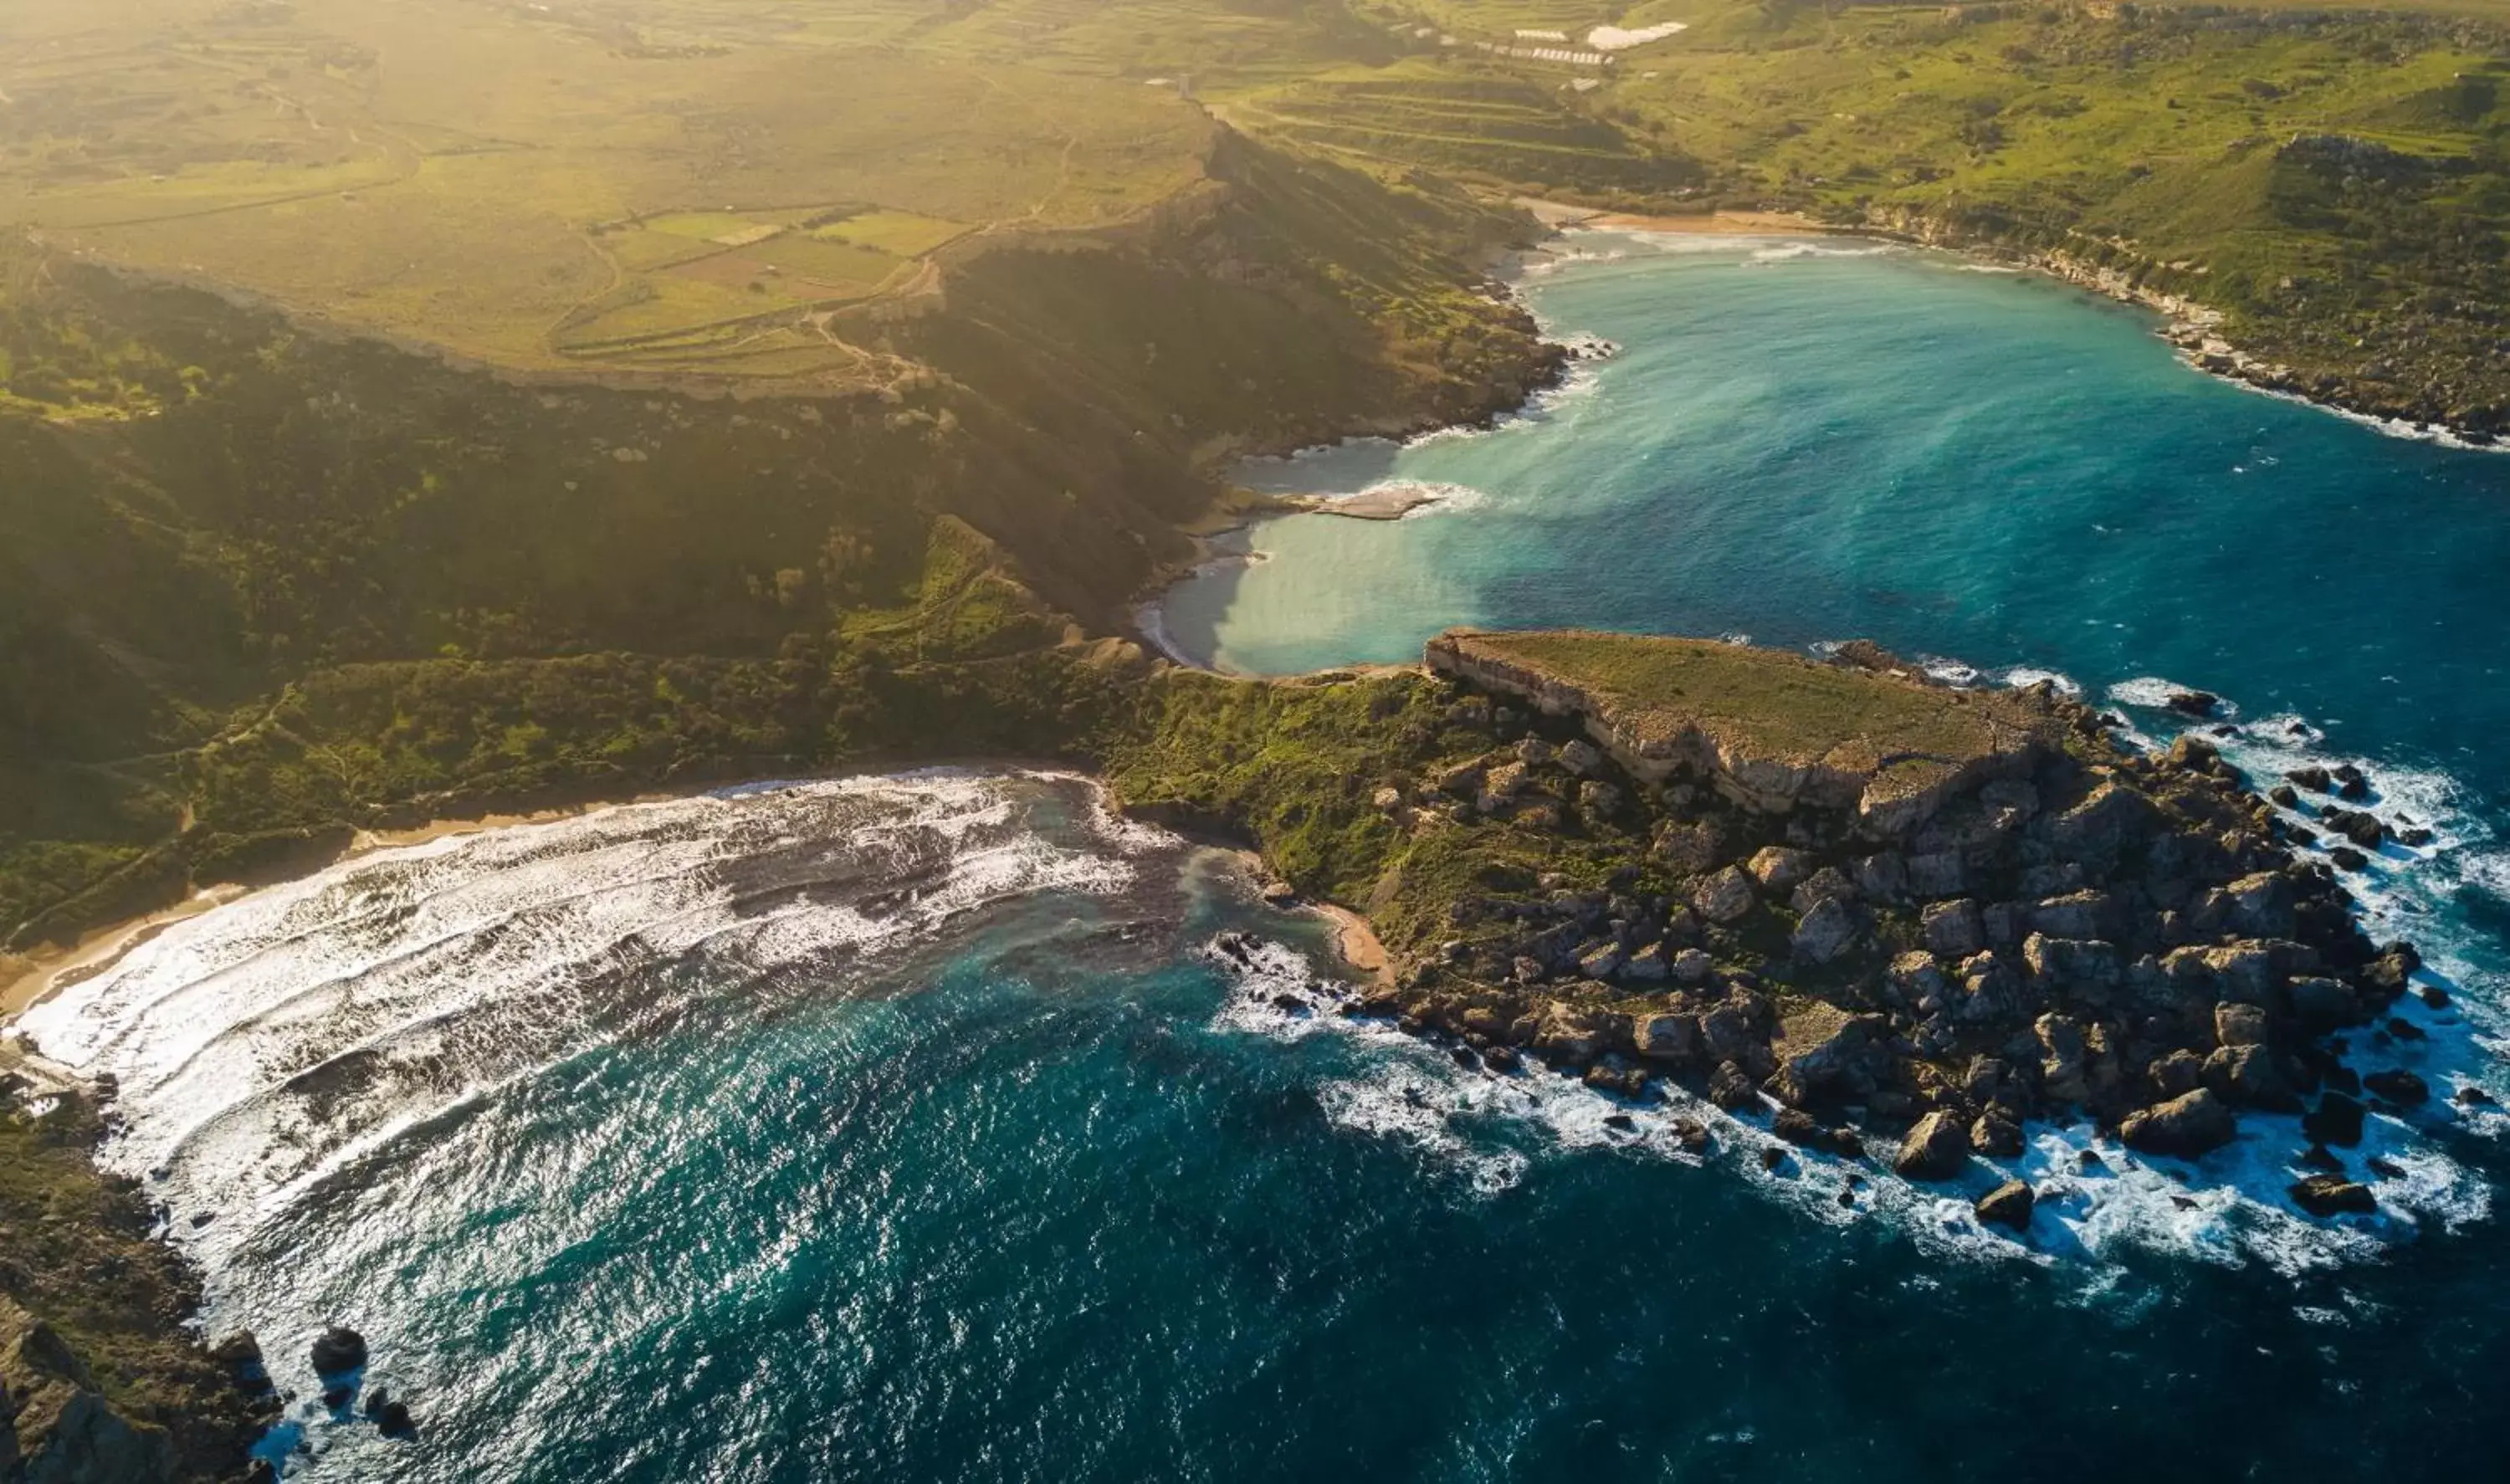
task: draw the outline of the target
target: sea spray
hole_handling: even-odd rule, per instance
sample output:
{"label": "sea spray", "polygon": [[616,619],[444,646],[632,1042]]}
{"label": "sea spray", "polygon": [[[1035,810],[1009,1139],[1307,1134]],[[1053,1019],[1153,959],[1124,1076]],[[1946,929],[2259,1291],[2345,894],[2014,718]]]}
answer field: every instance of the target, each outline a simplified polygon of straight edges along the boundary
{"label": "sea spray", "polygon": [[[1564,1077],[1484,1075],[1388,1024],[1348,1016],[1318,922],[1261,909],[1228,859],[1107,818],[1099,794],[1071,780],[944,776],[861,783],[850,804],[792,790],[499,833],[327,873],[280,920],[214,917],[168,945],[225,980],[202,1005],[251,1002],[251,961],[382,965],[396,935],[457,923],[507,952],[509,998],[535,955],[583,988],[521,1025],[561,1034],[549,1061],[496,1081],[443,1061],[444,1080],[403,1092],[408,1120],[344,1168],[251,1210],[219,1208],[193,1247],[209,1266],[212,1329],[249,1323],[280,1357],[333,1320],[359,1327],[422,1424],[414,1444],[299,1404],[287,1473],[301,1484],[1008,1477],[1074,1481],[1204,1476],[1216,1459],[1260,1477],[1579,1478],[1636,1457],[1786,1481],[1940,1479],[1948,1438],[1977,1469],[2083,1484],[2151,1465],[2370,1478],[2329,1461],[2406,1459],[2477,1477],[2491,1433],[2390,1396],[2498,1364],[2499,1223],[2469,1222],[2359,1262],[2322,1256],[2343,1230],[2305,1225],[2288,1261],[2209,1183],[2137,1201],[2050,1192],[2028,1246],[1976,1227],[1965,1198],[1791,1153],[1764,1170],[1769,1132],[1740,1120],[1693,1155],[1675,1123],[1713,1110],[1605,1099]],[[669,959],[605,957],[611,934],[569,927],[602,895],[679,892]],[[915,929],[825,955],[755,940],[814,931],[790,906],[796,878],[848,941],[907,916]],[[318,1081],[354,1088],[358,1052],[333,1065],[300,1026],[212,1035],[205,1048],[306,1046]],[[2041,1133],[2033,1178],[2093,1186],[2063,1130]],[[110,1054],[137,1060],[165,1023],[124,1015]],[[273,1130],[272,1155],[337,1136],[321,1118]],[[1229,971],[1209,950],[1226,937],[1251,947]],[[1022,874],[1059,870],[1066,885],[1018,892]],[[2405,1183],[2447,1179],[2400,1151]],[[2154,1379],[2202,1406],[2157,1405]]]}
{"label": "sea spray", "polygon": [[[1878,1161],[1846,1160],[1786,1144],[1771,1131],[1768,1115],[1730,1115],[1671,1081],[1654,1082],[1645,1099],[1606,1094],[1535,1062],[1497,1072],[1364,1014],[1304,957],[1280,944],[1237,942],[1202,956],[1233,973],[1236,987],[1213,1025],[1295,1045],[1317,1035],[1340,1035],[1368,1049],[1372,1072],[1330,1082],[1318,1096],[1336,1126],[1396,1142],[1486,1198],[1518,1187],[1540,1160],[1610,1154],[1701,1164],[1678,1132],[1685,1123],[1711,1127],[1716,1169],[1802,1217],[1827,1224],[1878,1219],[1934,1260],[2013,1260],[2075,1266],[2085,1294],[2110,1294],[2134,1254],[2230,1266],[2253,1262],[2286,1275],[2375,1260],[2431,1225],[2446,1233],[2490,1215],[2485,1180],[2452,1161],[2396,1118],[2371,1119],[2361,1156],[2398,1164],[2400,1174],[2377,1179],[2380,1215],[2336,1223],[2306,1218],[2289,1203],[2289,1150],[2304,1146],[2296,1118],[2251,1115],[2235,1144],[2196,1161],[2146,1159],[2085,1125],[2034,1124],[2026,1152],[2016,1160],[1974,1159],[1964,1176],[1949,1184],[1911,1184]],[[1972,1208],[1976,1199],[2008,1177],[2027,1180],[2041,1196],[2030,1233],[2018,1238],[1981,1224]]]}
{"label": "sea spray", "polygon": [[660,1033],[675,1010],[650,991],[696,962],[727,967],[764,994],[810,993],[989,905],[1046,893],[1116,893],[1134,885],[1132,858],[1165,839],[1091,808],[1081,844],[1046,840],[1028,819],[1049,798],[1089,791],[1078,780],[936,773],[782,787],[620,808],[551,824],[460,836],[373,854],[177,925],[23,1017],[22,1029],[45,1054],[85,1073],[114,1076],[123,1129],[102,1154],[108,1166],[149,1180],[181,1240],[209,1259],[251,1236],[256,1218],[288,1209],[428,1120],[443,1117],[594,1044]]}

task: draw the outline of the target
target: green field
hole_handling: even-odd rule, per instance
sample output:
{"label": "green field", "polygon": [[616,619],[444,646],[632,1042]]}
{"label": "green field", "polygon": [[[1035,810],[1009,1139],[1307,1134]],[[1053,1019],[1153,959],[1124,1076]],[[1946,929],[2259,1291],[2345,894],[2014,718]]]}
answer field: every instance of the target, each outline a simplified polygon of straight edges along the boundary
{"label": "green field", "polygon": [[2510,6],[2491,0],[2395,6],[2143,7],[2111,3],[1828,6],[1669,0],[1614,18],[1629,28],[1674,19],[1690,28],[1594,66],[1511,58],[1474,49],[1532,28],[1578,38],[1604,15],[1578,6],[1419,0],[1355,12],[1381,23],[1395,55],[1234,92],[1215,106],[1232,126],[1389,174],[1426,167],[1499,194],[1539,194],[1624,209],[1772,209],[1970,246],[2054,257],[2218,311],[2231,344],[2275,366],[2278,386],[2393,416],[2510,433],[2510,381],[2494,307],[2510,300]]}
{"label": "green field", "polygon": [[2404,416],[2510,428],[2510,389],[2490,306],[2510,302],[2510,33],[2493,24],[2409,17],[1998,6],[1957,19],[1940,8],[1875,6],[1790,18],[1740,6],[1713,13],[1649,62],[1654,77],[1623,77],[1599,95],[1605,114],[1661,128],[1719,170],[1726,200],[1796,208],[1842,222],[1911,227],[2087,261],[2225,312],[2235,344],[2293,366],[2297,387]]}
{"label": "green field", "polygon": [[[632,5],[625,30],[488,4],[346,0],[295,9],[145,0],[94,29],[0,19],[0,69],[12,101],[0,114],[0,221],[130,265],[229,284],[322,319],[438,344],[477,359],[533,370],[584,363],[588,346],[672,331],[691,336],[771,307],[798,316],[911,283],[914,261],[971,230],[1029,235],[1124,223],[1202,177],[1211,125],[1172,91],[972,59],[963,47],[898,51],[895,40],[936,19],[923,7]],[[795,358],[783,353],[755,367],[713,354],[693,370],[794,375]],[[843,381],[861,361],[856,353],[818,338],[818,372]],[[800,237],[807,222],[841,216],[864,222],[857,236]]]}
{"label": "green field", "polygon": [[[2296,366],[2297,384],[2396,411],[2482,419],[2506,390],[2489,322],[2455,307],[2509,300],[2505,0],[2432,0],[2401,7],[1797,4],[1732,0],[1325,0],[1298,7],[1251,0],[626,0],[583,13],[459,0],[334,0],[297,7],[137,0],[108,25],[59,11],[0,19],[0,221],[115,261],[242,287],[304,314],[529,370],[607,365],[849,385],[867,361],[838,318],[872,299],[927,300],[949,277],[943,257],[1139,221],[1206,180],[1218,129],[1233,128],[1398,181],[1425,170],[1498,197],[1539,193],[1643,211],[1752,205],[2070,255],[2224,310],[2238,343]],[[1673,19],[1690,28],[1594,65],[1498,55],[1524,31],[1559,33],[1573,52],[1598,23],[1639,28]]]}
{"label": "green field", "polygon": [[1537,633],[1479,632],[1450,636],[1455,648],[1469,659],[1507,665],[1584,693],[1627,735],[1653,739],[1703,732],[1740,755],[1807,763],[1853,755],[1868,769],[1880,758],[1918,753],[1940,762],[1966,762],[2003,750],[2034,725],[2026,709],[1992,695],[1977,696],[1712,640],[1672,639],[1608,633],[1556,631]]}
{"label": "green field", "polygon": [[812,228],[812,236],[819,240],[847,244],[906,258],[921,257],[970,230],[963,224],[900,211],[873,209]]}
{"label": "green field", "polygon": [[[136,0],[106,18],[53,5],[0,13],[0,218],[37,240],[0,251],[0,432],[32,430],[0,521],[22,559],[0,608],[0,771],[18,804],[0,818],[0,917],[88,916],[155,890],[199,783],[168,769],[268,708],[277,688],[341,666],[680,654],[746,666],[857,624],[927,654],[1001,618],[1001,590],[977,583],[937,619],[821,570],[827,545],[879,514],[891,567],[946,514],[1002,549],[1057,610],[1104,631],[1238,451],[1485,414],[1516,398],[1539,355],[1526,324],[1481,295],[1476,271],[1527,230],[1493,205],[1524,193],[1654,210],[1757,206],[2089,263],[2220,309],[2236,343],[2291,361],[2302,388],[2370,406],[2510,429],[2501,306],[2510,303],[2510,5],[2336,15],[2315,7],[1839,6],[1666,0],[1630,10],[1515,2],[630,0],[561,12],[472,0]],[[635,378],[591,429],[557,390],[511,402],[444,387],[404,422],[416,369],[322,361],[271,318],[227,319],[250,303],[561,382],[582,371]],[[868,396],[738,439],[654,389],[724,385]],[[1473,43],[1670,19],[1692,27],[1597,66],[1498,57]],[[87,257],[240,292],[217,302],[116,296],[75,267]],[[311,804],[217,834],[245,839],[338,818]],[[372,434],[374,461],[338,466],[335,419]],[[228,809],[259,785],[223,773]],[[799,469],[817,504],[782,504]]]}
{"label": "green field", "polygon": [[1650,199],[1695,185],[1703,175],[1665,130],[1634,130],[1592,114],[1542,82],[1482,59],[1413,58],[1383,68],[1343,68],[1233,103],[1226,112],[1233,123],[1341,158],[1381,168],[1429,167],[1503,188],[1563,189]]}

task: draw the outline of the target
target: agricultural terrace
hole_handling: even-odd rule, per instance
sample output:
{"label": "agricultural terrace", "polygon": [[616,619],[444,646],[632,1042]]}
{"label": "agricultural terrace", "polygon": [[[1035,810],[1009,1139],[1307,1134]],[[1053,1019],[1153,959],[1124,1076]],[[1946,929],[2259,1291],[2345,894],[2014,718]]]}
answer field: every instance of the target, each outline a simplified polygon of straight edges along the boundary
{"label": "agricultural terrace", "polygon": [[894,44],[922,18],[911,7],[789,7],[697,3],[629,8],[636,20],[593,24],[575,12],[453,0],[341,0],[302,5],[141,0],[105,25],[0,18],[0,223],[117,263],[241,287],[298,313],[518,368],[627,366],[755,376],[876,379],[899,369],[843,338],[836,312],[932,289],[934,251],[964,239],[1099,227],[1124,221],[1199,178],[1212,126],[1174,91],[901,50]]}

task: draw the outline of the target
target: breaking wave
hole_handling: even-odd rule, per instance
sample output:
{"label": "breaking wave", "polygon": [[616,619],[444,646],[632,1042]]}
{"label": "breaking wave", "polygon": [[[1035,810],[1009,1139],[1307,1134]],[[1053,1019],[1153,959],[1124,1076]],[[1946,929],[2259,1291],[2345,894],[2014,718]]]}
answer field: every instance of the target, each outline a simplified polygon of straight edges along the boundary
{"label": "breaking wave", "polygon": [[1078,778],[937,772],[759,788],[609,810],[559,822],[463,835],[366,856],[180,924],[23,1016],[19,1027],[46,1057],[116,1083],[121,1130],[102,1155],[109,1167],[142,1178],[172,1217],[172,1234],[216,1275],[225,1252],[414,1127],[595,1046],[665,1034],[710,986],[730,978],[760,1004],[834,993],[935,940],[955,922],[994,905],[1054,893],[1114,894],[1134,885],[1137,859],[1166,837],[1116,821]]}
{"label": "breaking wave", "polygon": [[[2078,1269],[2088,1291],[2105,1288],[2123,1259],[2138,1253],[2216,1266],[2258,1265],[2287,1276],[2370,1261],[2430,1230],[2449,1232],[2491,1215],[2488,1182],[2448,1158],[2403,1117],[2373,1114],[2357,1156],[2394,1170],[2370,1176],[2378,1213],[2328,1222],[2306,1217],[2288,1199],[2290,1152],[2306,1146],[2296,1118],[2248,1115],[2236,1143],[2196,1161],[2146,1159],[2085,1125],[2034,1124],[2026,1153],[2014,1160],[1974,1159],[1967,1176],[1950,1185],[1916,1185],[1890,1173],[1885,1159],[1851,1161],[1788,1145],[1771,1132],[1769,1116],[1732,1115],[1670,1082],[1656,1081],[1644,1100],[1606,1094],[1530,1060],[1517,1070],[1494,1071],[1460,1046],[1432,1046],[1381,1019],[1357,1015],[1348,992],[1287,946],[1241,942],[1204,950],[1236,983],[1214,1027],[1294,1043],[1334,1034],[1367,1048],[1371,1070],[1328,1083],[1319,1098],[1336,1126],[1411,1147],[1425,1162],[1487,1197],[1517,1187],[1540,1161],[1606,1150],[1631,1157],[1714,1167],[1763,1197],[1825,1226],[1879,1221],[1935,1260],[2021,1261]],[[2010,1177],[2031,1183],[2037,1197],[2032,1228],[2020,1239],[1980,1223],[1975,1199]],[[1683,1137],[1702,1128],[1711,1135],[1704,1153]]]}

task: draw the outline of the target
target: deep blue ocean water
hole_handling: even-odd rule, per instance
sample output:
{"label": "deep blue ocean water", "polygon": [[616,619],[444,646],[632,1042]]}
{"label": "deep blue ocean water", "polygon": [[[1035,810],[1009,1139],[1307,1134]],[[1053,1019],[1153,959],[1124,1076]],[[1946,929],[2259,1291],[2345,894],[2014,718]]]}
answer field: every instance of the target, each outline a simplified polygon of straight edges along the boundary
{"label": "deep blue ocean water", "polygon": [[[2074,1173],[2080,1131],[2035,1130],[2041,1213],[2025,1242],[1980,1232],[1964,1199],[1827,1162],[1762,1170],[1759,1130],[1722,1122],[1708,1160],[1678,1154],[1655,1109],[1616,1130],[1611,1103],[1556,1079],[1472,1076],[1393,1033],[1274,1007],[1323,955],[1320,925],[1260,908],[1228,859],[1104,818],[1084,781],[1045,776],[947,773],[742,790],[374,854],[179,925],[27,1017],[45,1051],[120,1078],[129,1129],[110,1157],[157,1192],[209,1279],[209,1327],[253,1326],[295,1400],[276,1447],[305,1480],[1742,1480],[2495,1479],[2506,1456],[2487,1399],[2510,1359],[2510,1237],[2495,1213],[2502,1120],[2377,1120],[2368,1148],[2399,1161],[2376,1218],[2315,1224],[2279,1201],[2294,1133],[2268,1119],[2205,1166]],[[2215,688],[2237,704],[2249,764],[2360,757],[2393,812],[2440,826],[2440,848],[2385,860],[2363,892],[2381,921],[2424,941],[2458,993],[2418,1065],[2510,1093],[2500,1067],[2503,647],[2510,462],[2407,441],[2206,381],[2175,363],[2142,319],[2050,285],[1909,255],[1813,256],[1748,246],[1575,263],[1533,283],[1543,315],[1624,345],[1588,389],[1498,433],[1342,450],[1271,471],[1283,486],[1346,490],[1399,476],[1476,492],[1392,525],[1301,516],[1251,533],[1265,564],[1199,580],[1167,615],[1171,639],[1249,669],[1406,657],[1446,623],[1586,623],[1806,643],[1864,634],[1951,667],[2060,671],[2160,736],[2152,678]],[[304,1346],[329,1321],[356,1324],[423,1433],[400,1444],[313,1402]],[[1284,944],[1242,971],[1207,952],[1232,928]]]}

